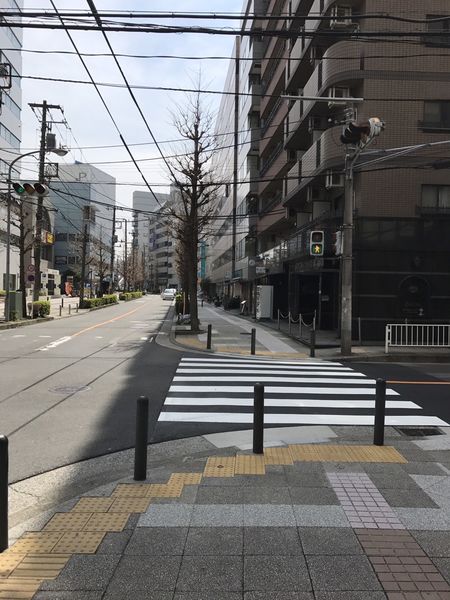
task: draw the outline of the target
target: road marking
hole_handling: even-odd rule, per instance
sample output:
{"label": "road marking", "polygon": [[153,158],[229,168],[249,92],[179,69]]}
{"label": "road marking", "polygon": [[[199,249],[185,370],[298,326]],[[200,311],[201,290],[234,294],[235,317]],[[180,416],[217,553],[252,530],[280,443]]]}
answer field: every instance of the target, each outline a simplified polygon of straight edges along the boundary
{"label": "road marking", "polygon": [[47,351],[56,347],[72,339],[72,336],[66,336],[52,342],[46,346],[38,349],[41,351]]}
{"label": "road marking", "polygon": [[[255,374],[268,375],[293,375],[292,370],[266,368],[256,367],[255,368],[247,367],[243,369],[228,369],[226,374],[235,375]],[[348,370],[341,369],[334,371],[333,370],[319,371],[315,370],[312,372],[308,369],[298,368],[296,372],[314,376],[322,376],[331,375],[334,377],[354,377],[363,378],[367,377],[366,375]],[[223,374],[223,370],[210,368],[206,370],[204,369],[179,368],[176,373],[187,374],[198,374],[202,373],[215,374]]]}
{"label": "road marking", "polygon": [[47,335],[40,335],[39,338],[50,338],[53,336]]}
{"label": "road marking", "polygon": [[[283,377],[282,380],[286,383],[305,383],[338,384],[340,383],[348,385],[354,384],[361,385],[375,385],[375,379],[351,379],[350,377],[354,374],[349,374],[349,378],[346,379],[320,377],[315,378],[309,377]],[[243,382],[256,383],[255,376],[200,376],[196,376],[193,378],[192,379],[185,375],[181,376],[175,376],[173,379],[174,382],[186,382],[190,381],[201,382],[216,382],[219,378],[221,382]],[[256,375],[257,382],[261,383],[266,382],[276,382],[276,376],[264,376]]]}
{"label": "road marking", "polygon": [[95,336],[95,339],[103,339],[104,336]]}
{"label": "road marking", "polygon": [[[340,388],[320,387],[305,387],[275,386],[265,385],[265,394],[275,393],[280,394],[314,394],[337,395],[345,394],[348,395],[375,395],[376,391],[374,387],[358,388],[356,387],[352,388],[344,387]],[[232,386],[222,385],[208,386],[186,385],[172,385],[168,391],[180,393],[193,392],[197,393],[201,392],[210,393],[228,393],[232,392],[243,393],[254,393],[254,386]],[[400,395],[395,391],[387,388],[386,395]]]}
{"label": "road marking", "polygon": [[78,336],[84,333],[95,329],[102,326],[116,321],[124,318],[132,314],[133,314],[142,308],[143,307],[139,307],[124,314],[94,325],[83,329],[75,333],[71,336],[73,338]]}
{"label": "road marking", "polygon": [[[264,415],[264,422],[268,424],[308,424],[317,425],[321,424],[334,425],[358,424],[359,425],[373,425],[373,415],[348,415],[326,414],[278,414],[270,413]],[[171,422],[196,422],[209,423],[212,421],[215,423],[253,423],[253,413],[233,413],[167,412],[162,412],[159,417],[159,421]],[[444,426],[449,425],[437,417],[417,416],[405,416],[386,416],[385,424],[393,426],[397,425]]]}
{"label": "road marking", "polygon": [[22,338],[27,336],[23,334],[17,334],[15,335],[11,336],[14,338]]}
{"label": "road marking", "polygon": [[391,385],[395,384],[420,385],[450,385],[450,382],[442,381],[404,381],[388,380],[390,381],[386,381],[386,383]]}
{"label": "road marking", "polygon": [[141,337],[140,340],[143,341],[147,341],[148,338],[146,337]]}
{"label": "road marking", "polygon": [[[356,400],[352,401],[338,400],[304,399],[271,399],[265,398],[264,403],[266,407],[273,407],[296,408],[306,407],[313,408],[333,408],[337,409],[342,408],[350,409],[359,408],[373,409],[375,406],[375,400]],[[195,398],[195,406],[253,406],[254,402],[254,398],[211,397],[213,398]],[[397,400],[388,400],[385,407],[391,409],[396,408],[416,410],[424,410],[414,402]],[[165,405],[175,406],[190,405],[194,404],[191,397],[168,397],[165,401]]]}

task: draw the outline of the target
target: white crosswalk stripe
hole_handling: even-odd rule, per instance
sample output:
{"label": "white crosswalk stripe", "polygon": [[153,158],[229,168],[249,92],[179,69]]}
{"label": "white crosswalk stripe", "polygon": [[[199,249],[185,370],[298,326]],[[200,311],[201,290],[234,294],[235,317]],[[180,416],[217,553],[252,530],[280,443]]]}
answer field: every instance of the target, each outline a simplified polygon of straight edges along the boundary
{"label": "white crosswalk stripe", "polygon": [[[314,360],[281,361],[245,358],[183,358],[174,377],[159,418],[160,422],[182,423],[241,424],[247,426],[253,422],[253,387],[255,383],[263,383],[265,391],[265,424],[277,425],[325,424],[332,425],[372,425],[374,420],[375,394],[375,380],[340,363]],[[424,414],[423,408],[414,402],[403,400],[395,390],[388,388],[386,392],[386,424],[400,426],[447,426],[439,417]]]}

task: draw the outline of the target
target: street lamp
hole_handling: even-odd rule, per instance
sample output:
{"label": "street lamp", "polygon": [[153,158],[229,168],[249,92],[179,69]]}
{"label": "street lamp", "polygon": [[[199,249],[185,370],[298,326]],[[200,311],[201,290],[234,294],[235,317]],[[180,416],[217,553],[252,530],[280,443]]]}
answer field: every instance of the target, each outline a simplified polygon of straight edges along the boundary
{"label": "street lamp", "polygon": [[[11,225],[11,207],[12,183],[11,179],[13,166],[20,160],[25,157],[41,153],[41,150],[36,150],[18,156],[9,164],[7,184],[7,225],[6,238],[7,236],[6,245],[6,271],[5,294],[5,321],[9,322],[10,292],[10,247]],[[67,148],[62,147],[45,150],[45,152],[51,152],[62,157],[66,155],[69,151]]]}

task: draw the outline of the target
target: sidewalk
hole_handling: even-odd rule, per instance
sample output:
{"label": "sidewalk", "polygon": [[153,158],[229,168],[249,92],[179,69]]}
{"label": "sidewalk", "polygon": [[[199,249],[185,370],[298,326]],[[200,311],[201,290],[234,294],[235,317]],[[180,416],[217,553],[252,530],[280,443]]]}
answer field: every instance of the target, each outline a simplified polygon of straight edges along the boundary
{"label": "sidewalk", "polygon": [[[250,454],[252,432],[217,434],[149,446],[148,480],[138,483],[132,482],[132,451],[124,452],[74,465],[11,486],[11,521],[28,505],[38,512],[40,499],[58,490],[68,501],[47,513],[13,528],[9,536],[18,540],[0,556],[0,598],[46,600],[387,600],[449,600],[450,592],[450,431],[429,438],[411,439],[393,428],[386,428],[385,447],[372,446],[372,427],[308,427],[265,429],[265,455]],[[84,495],[70,493],[73,485],[85,481]],[[89,481],[96,481],[95,489],[89,489]]]}

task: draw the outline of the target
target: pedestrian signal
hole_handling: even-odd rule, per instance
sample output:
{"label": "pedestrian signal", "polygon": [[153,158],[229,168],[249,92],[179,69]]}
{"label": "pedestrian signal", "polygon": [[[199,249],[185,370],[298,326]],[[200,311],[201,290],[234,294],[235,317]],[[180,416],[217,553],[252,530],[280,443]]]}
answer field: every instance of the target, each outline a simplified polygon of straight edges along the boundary
{"label": "pedestrian signal", "polygon": [[323,256],[324,252],[324,231],[310,231],[310,256]]}

